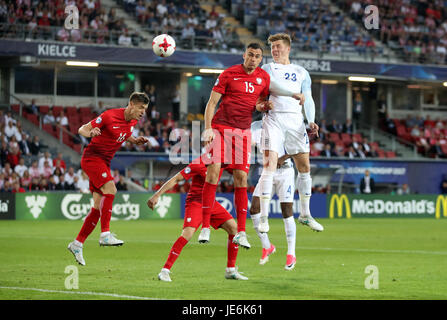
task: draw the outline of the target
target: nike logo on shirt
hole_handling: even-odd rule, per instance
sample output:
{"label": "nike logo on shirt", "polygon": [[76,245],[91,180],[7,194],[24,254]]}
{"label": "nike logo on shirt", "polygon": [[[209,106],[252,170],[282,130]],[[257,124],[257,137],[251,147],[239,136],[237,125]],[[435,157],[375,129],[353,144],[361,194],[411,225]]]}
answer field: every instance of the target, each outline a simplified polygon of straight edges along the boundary
{"label": "nike logo on shirt", "polygon": [[113,129],[121,128],[119,126],[113,126]]}

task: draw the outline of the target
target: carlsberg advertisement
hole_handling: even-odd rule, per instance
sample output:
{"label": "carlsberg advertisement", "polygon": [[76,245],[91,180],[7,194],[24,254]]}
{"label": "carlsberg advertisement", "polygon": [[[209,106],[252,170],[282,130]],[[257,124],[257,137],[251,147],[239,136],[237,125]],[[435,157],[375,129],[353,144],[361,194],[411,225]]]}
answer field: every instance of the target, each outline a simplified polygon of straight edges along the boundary
{"label": "carlsberg advertisement", "polygon": [[[58,219],[79,220],[84,218],[89,213],[93,203],[93,199],[91,194],[57,192],[47,193],[43,192],[32,192],[28,193],[16,193],[16,220],[37,220]],[[112,211],[112,220],[162,219],[167,219],[180,218],[180,194],[167,194],[162,196],[154,211],[150,209],[145,205],[151,194],[149,193],[116,193]]]}

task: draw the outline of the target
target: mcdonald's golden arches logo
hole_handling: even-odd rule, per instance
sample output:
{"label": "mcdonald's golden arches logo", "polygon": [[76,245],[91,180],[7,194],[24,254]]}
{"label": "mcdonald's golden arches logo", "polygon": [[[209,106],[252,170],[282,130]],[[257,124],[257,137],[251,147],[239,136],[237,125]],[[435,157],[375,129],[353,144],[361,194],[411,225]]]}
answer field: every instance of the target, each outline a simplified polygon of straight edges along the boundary
{"label": "mcdonald's golden arches logo", "polygon": [[[345,204],[346,214],[346,218],[350,219],[351,217],[351,210],[348,198],[345,194],[337,195],[339,194],[333,194],[331,198],[329,206],[329,216],[331,219],[334,218],[334,214],[335,204],[336,204],[337,211],[337,215],[340,219],[343,215],[343,204]],[[447,207],[444,207],[446,211]],[[447,205],[447,198],[446,200],[445,199]]]}
{"label": "mcdonald's golden arches logo", "polygon": [[442,218],[441,217],[441,206],[443,210],[442,215],[445,217],[447,217],[447,196],[442,195],[438,195],[436,202],[436,206],[435,215],[436,219]]}

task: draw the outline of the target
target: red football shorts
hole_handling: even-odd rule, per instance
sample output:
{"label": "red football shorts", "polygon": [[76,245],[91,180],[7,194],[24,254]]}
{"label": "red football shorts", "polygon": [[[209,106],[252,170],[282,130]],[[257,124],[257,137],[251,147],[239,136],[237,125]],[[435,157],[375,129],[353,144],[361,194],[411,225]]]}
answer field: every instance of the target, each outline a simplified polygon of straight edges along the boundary
{"label": "red football shorts", "polygon": [[[202,221],[202,203],[195,201],[191,202],[187,202],[185,208],[185,212],[184,223],[183,228],[192,227],[196,229],[201,225]],[[216,201],[215,202],[212,210],[210,224],[214,229],[217,229],[223,224],[227,221],[233,218],[230,213],[226,210]]]}
{"label": "red football shorts", "polygon": [[212,143],[207,146],[207,152],[202,156],[203,162],[207,165],[215,163],[221,163],[221,167],[225,169],[241,170],[248,173],[250,168],[251,140],[251,133],[250,129],[240,129],[218,124],[214,124],[212,127],[214,131],[215,137]]}
{"label": "red football shorts", "polygon": [[92,193],[95,192],[102,194],[102,192],[100,189],[103,185],[109,181],[113,181],[114,180],[111,173],[109,166],[103,160],[99,158],[81,158],[81,166],[82,170],[86,173],[89,178],[89,188]]}

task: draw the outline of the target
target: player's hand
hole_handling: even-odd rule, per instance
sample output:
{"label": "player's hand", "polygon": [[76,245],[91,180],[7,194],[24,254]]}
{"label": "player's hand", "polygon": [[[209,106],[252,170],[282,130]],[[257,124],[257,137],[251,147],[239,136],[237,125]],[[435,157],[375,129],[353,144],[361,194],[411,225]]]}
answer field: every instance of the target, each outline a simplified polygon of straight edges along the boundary
{"label": "player's hand", "polygon": [[154,195],[154,196],[151,197],[147,202],[148,207],[153,210],[154,210],[155,206],[157,205],[159,197]]}
{"label": "player's hand", "polygon": [[280,168],[289,157],[288,155],[284,155],[279,158],[278,159],[277,164],[277,168]]}
{"label": "player's hand", "polygon": [[300,104],[303,106],[304,106],[305,98],[304,94],[300,93],[298,94],[294,94],[293,97],[294,99],[299,100],[300,100]]}
{"label": "player's hand", "polygon": [[262,108],[263,112],[266,112],[270,110],[273,110],[274,106],[272,101],[265,101],[263,104]]}
{"label": "player's hand", "polygon": [[101,131],[100,128],[96,127],[94,128],[90,131],[90,137],[93,137],[91,138],[101,135]]}
{"label": "player's hand", "polygon": [[208,128],[210,129],[205,129],[205,130],[202,134],[203,139],[204,143],[205,147],[206,146],[211,143],[214,139],[215,138],[215,134],[212,128]]}
{"label": "player's hand", "polygon": [[316,123],[312,122],[310,124],[309,122],[309,127],[311,131],[311,135],[316,135],[316,137],[319,137],[318,131],[319,133],[319,127]]}
{"label": "player's hand", "polygon": [[134,144],[138,145],[142,145],[147,143],[148,141],[149,143],[149,139],[146,138],[142,136],[138,136],[140,137],[136,138]]}

